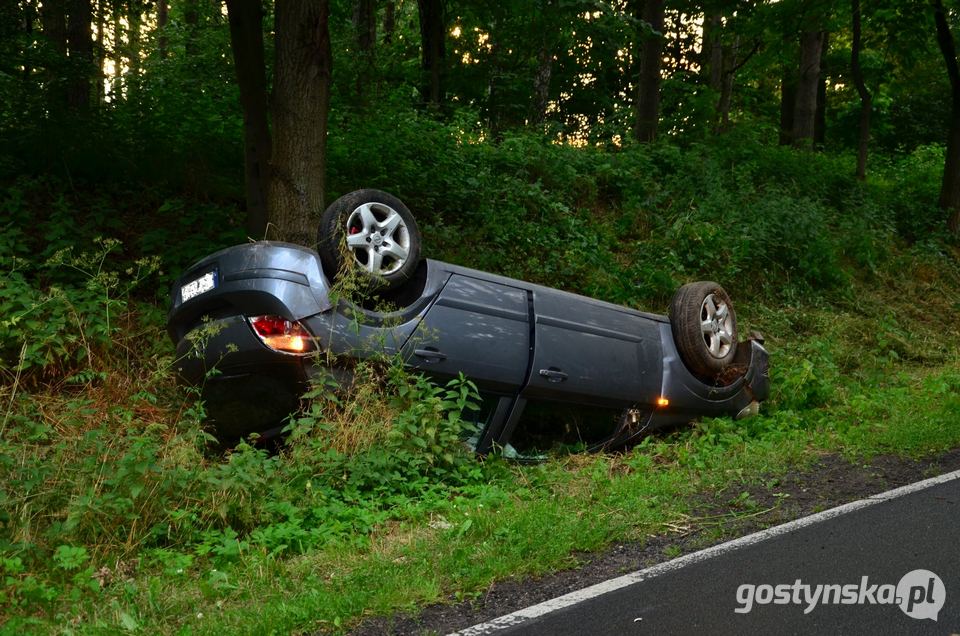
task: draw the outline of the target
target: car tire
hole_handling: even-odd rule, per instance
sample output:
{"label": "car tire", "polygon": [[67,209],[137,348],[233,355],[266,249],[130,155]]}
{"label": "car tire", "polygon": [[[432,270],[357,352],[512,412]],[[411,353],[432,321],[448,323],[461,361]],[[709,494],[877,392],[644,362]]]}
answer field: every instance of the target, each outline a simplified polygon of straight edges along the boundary
{"label": "car tire", "polygon": [[420,258],[422,238],[412,213],[399,199],[385,192],[372,189],[362,189],[347,194],[334,201],[325,211],[320,223],[318,235],[318,249],[325,272],[331,278],[335,278],[345,266],[354,267],[368,275],[372,286],[378,289],[392,289],[410,278],[416,269]]}
{"label": "car tire", "polygon": [[714,378],[724,371],[735,358],[737,346],[737,329],[735,312],[729,296],[719,284],[707,280],[684,285],[676,293],[671,302],[669,314],[673,336],[680,356],[690,371],[701,378]]}

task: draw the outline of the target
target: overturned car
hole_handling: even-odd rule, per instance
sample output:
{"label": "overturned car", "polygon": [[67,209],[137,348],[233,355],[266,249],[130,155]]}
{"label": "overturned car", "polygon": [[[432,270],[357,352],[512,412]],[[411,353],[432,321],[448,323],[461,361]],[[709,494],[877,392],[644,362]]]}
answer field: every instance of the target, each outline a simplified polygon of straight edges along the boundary
{"label": "overturned car", "polygon": [[[275,434],[298,405],[307,384],[330,360],[400,354],[406,365],[441,382],[463,374],[477,385],[483,401],[472,442],[479,453],[507,447],[524,417],[550,404],[566,413],[613,413],[610,428],[585,439],[587,448],[606,449],[629,444],[650,430],[704,416],[752,414],[769,394],[768,356],[759,334],[739,342],[734,311],[727,293],[714,282],[698,282],[683,286],[672,299],[669,316],[648,313],[554,289],[420,257],[420,236],[413,216],[399,200],[378,190],[360,190],[335,201],[323,215],[317,251],[293,244],[263,241],[232,247],[210,255],[190,267],[173,286],[167,330],[177,347],[179,372],[186,381],[200,385],[217,436],[228,441],[252,433]],[[377,297],[393,306],[388,311],[343,299],[331,300],[332,278],[345,266],[356,266],[378,284]]]}

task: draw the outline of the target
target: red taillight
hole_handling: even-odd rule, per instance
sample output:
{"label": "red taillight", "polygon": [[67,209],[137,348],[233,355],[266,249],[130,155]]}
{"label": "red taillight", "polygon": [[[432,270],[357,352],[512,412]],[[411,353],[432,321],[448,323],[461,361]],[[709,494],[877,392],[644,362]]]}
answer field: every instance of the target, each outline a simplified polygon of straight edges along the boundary
{"label": "red taillight", "polygon": [[312,338],[306,329],[298,322],[287,320],[279,316],[257,316],[248,319],[255,332],[264,344],[272,349],[286,353],[297,354],[304,354],[312,352],[315,348]]}

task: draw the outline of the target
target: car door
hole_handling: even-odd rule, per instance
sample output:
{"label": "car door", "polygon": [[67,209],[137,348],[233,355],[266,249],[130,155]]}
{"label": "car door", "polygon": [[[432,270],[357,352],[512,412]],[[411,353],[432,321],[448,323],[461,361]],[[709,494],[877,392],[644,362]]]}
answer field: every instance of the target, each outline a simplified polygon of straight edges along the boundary
{"label": "car door", "polygon": [[528,374],[530,350],[530,333],[528,292],[517,287],[455,273],[450,278],[416,330],[403,347],[404,357],[410,367],[427,373],[440,380],[455,377],[461,372],[476,383],[481,390],[505,393],[517,392]]}
{"label": "car door", "polygon": [[626,407],[638,404],[653,404],[658,396],[662,363],[657,321],[629,310],[587,298],[550,289],[534,288],[533,301],[535,317],[535,345],[533,363],[523,396],[529,400],[553,400],[618,407]]}

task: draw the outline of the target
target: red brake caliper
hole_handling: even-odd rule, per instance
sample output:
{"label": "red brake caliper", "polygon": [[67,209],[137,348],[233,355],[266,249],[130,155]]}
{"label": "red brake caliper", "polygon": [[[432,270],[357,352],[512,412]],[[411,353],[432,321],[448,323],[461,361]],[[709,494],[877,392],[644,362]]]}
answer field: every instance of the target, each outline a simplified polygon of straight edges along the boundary
{"label": "red brake caliper", "polygon": [[349,228],[349,234],[352,235],[359,233],[360,229],[354,226]]}

